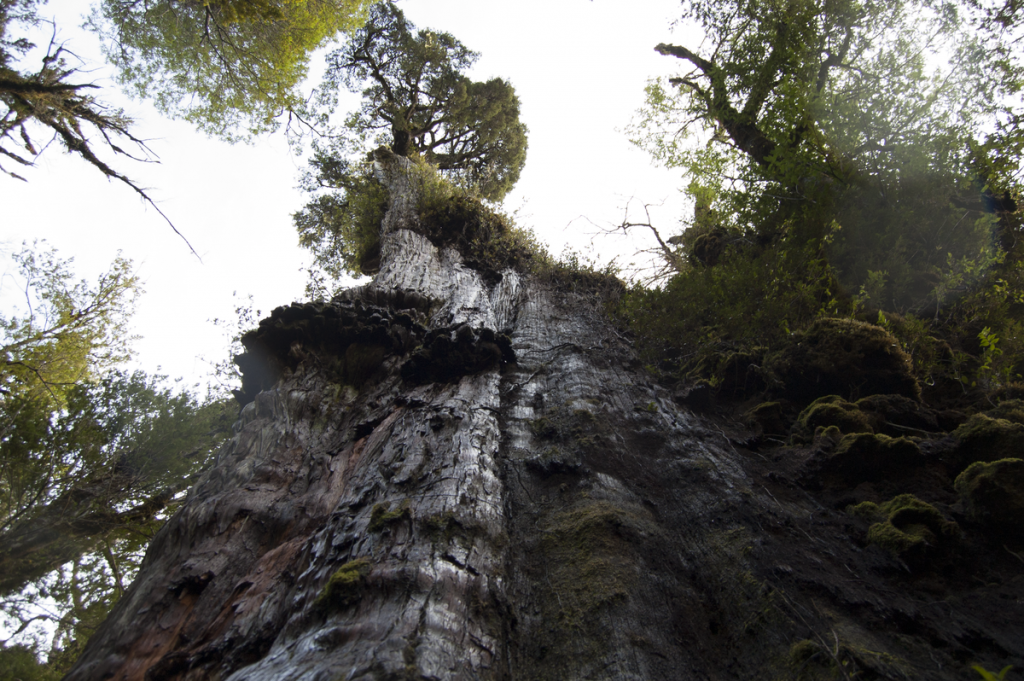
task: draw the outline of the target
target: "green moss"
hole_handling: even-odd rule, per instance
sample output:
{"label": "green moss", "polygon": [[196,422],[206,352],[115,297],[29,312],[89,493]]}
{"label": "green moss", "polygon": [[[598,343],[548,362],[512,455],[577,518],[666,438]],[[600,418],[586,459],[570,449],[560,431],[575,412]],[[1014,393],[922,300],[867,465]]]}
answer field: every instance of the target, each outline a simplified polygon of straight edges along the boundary
{"label": "green moss", "polygon": [[541,417],[530,422],[531,432],[539,439],[551,444],[544,447],[538,454],[527,460],[527,464],[536,471],[545,473],[577,471],[582,464],[582,456],[595,446],[604,427],[597,419],[592,412],[586,409],[572,409],[567,405],[560,405],[549,410]]}
{"label": "green moss", "polygon": [[799,415],[794,430],[794,435],[806,440],[808,435],[820,427],[836,426],[842,433],[872,433],[873,430],[866,415],[855,405],[836,395],[829,395],[815,400]]}
{"label": "green moss", "polygon": [[885,521],[887,517],[878,504],[866,500],[865,502],[847,507],[846,512],[872,523]]}
{"label": "green moss", "polygon": [[829,426],[819,426],[815,428],[812,440],[813,445],[824,451],[833,450],[843,437],[842,431],[835,425]]}
{"label": "green moss", "polygon": [[989,524],[1000,530],[1024,537],[1024,460],[1017,458],[1009,458],[991,462],[974,462],[955,479],[954,487],[964,501],[964,506],[970,516],[975,520]]}
{"label": "green moss", "polygon": [[365,583],[366,576],[370,573],[372,566],[369,560],[365,558],[359,558],[344,564],[331,576],[317,600],[317,604],[323,607],[331,609],[340,609],[348,606],[358,601],[361,597]]}
{"label": "green moss", "polygon": [[451,511],[450,511],[429,516],[421,522],[430,537],[435,541],[446,543],[456,536],[463,533],[463,528],[461,524]]}
{"label": "green moss", "polygon": [[543,531],[540,547],[550,596],[544,599],[542,614],[553,636],[552,646],[567,646],[565,653],[572,653],[571,644],[585,631],[584,639],[599,640],[598,632],[609,620],[601,615],[616,602],[628,597],[636,568],[636,548],[662,534],[644,510],[617,506],[605,501],[585,501],[568,509],[552,513],[545,518],[541,526]]}
{"label": "green moss", "polygon": [[863,482],[879,480],[891,473],[907,469],[922,463],[924,458],[917,444],[906,438],[893,438],[883,434],[857,433],[843,436],[836,446],[834,451],[825,462],[821,474],[825,481],[832,486],[852,488]]}
{"label": "green moss", "polygon": [[793,644],[790,649],[790,659],[795,664],[800,664],[805,662],[819,652],[819,645],[813,641],[805,639]]}
{"label": "green moss", "polygon": [[853,397],[885,393],[900,394],[916,400],[920,398],[920,388],[912,373],[911,359],[901,348],[899,342],[883,328],[863,322],[847,319],[819,319],[806,329],[793,335],[781,350],[765,360],[766,369],[783,384],[782,393],[794,400],[814,399],[824,393]]}
{"label": "green moss", "polygon": [[547,254],[530,232],[516,228],[508,217],[492,210],[480,199],[464,189],[454,186],[439,175],[429,164],[420,161],[415,165],[421,181],[418,230],[439,248],[451,247],[459,251],[466,263],[486,274],[495,275],[506,268],[529,271],[533,259],[547,259]]}
{"label": "green moss", "polygon": [[949,521],[933,506],[910,494],[902,494],[882,504],[866,502],[848,508],[847,512],[873,522],[868,531],[867,540],[909,564],[918,563],[929,554],[959,536],[959,527],[954,521]]}
{"label": "green moss", "polygon": [[557,437],[559,433],[557,425],[549,418],[543,417],[530,421],[529,426],[534,435],[540,438],[549,439]]}
{"label": "green moss", "polygon": [[716,352],[702,356],[688,375],[690,379],[705,379],[715,386],[718,395],[732,399],[742,399],[765,390],[766,384],[761,367],[766,349],[762,346],[756,346],[750,349],[721,353]]}
{"label": "green moss", "polygon": [[1018,424],[1024,424],[1024,400],[1018,399],[1008,399],[998,403],[996,407],[986,412],[986,414],[995,419],[1003,419]]}
{"label": "green moss", "polygon": [[840,679],[860,677],[856,672],[851,676],[850,669],[874,672],[877,676],[869,674],[868,678],[911,678],[913,668],[907,661],[892,654],[871,650],[838,635],[833,630],[823,634],[818,640],[804,639],[793,644],[789,651],[789,668],[793,676],[787,677],[800,680],[825,679]]}
{"label": "green moss", "polygon": [[940,428],[937,414],[915,400],[901,395],[879,394],[856,400],[855,405],[865,416],[875,432],[882,432],[894,436],[905,435],[909,432],[940,432]]}
{"label": "green moss", "polygon": [[759,425],[764,435],[783,435],[788,430],[782,404],[776,401],[762,402],[747,413],[745,420],[749,426]]}
{"label": "green moss", "polygon": [[435,544],[446,544],[454,540],[468,548],[479,538],[486,540],[499,547],[507,545],[508,541],[507,535],[503,533],[497,535],[491,534],[486,525],[460,519],[452,510],[428,516],[418,522],[425,532]]}
{"label": "green moss", "polygon": [[959,445],[949,458],[955,472],[959,472],[972,463],[978,461],[993,461],[1015,457],[1024,451],[1024,425],[999,418],[993,418],[985,414],[975,414],[952,433]]}
{"label": "green moss", "polygon": [[389,504],[385,503],[376,504],[373,508],[371,514],[371,518],[367,528],[369,532],[378,532],[382,531],[392,524],[402,519],[411,518],[410,500],[406,500],[395,510],[391,512]]}

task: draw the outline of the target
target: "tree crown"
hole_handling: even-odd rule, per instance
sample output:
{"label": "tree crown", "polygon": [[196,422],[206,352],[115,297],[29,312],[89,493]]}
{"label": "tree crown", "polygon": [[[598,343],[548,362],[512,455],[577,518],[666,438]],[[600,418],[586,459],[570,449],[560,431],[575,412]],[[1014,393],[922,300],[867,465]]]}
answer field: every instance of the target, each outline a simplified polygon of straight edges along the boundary
{"label": "tree crown", "polygon": [[366,26],[356,32],[346,46],[330,54],[319,102],[329,112],[336,104],[336,92],[341,86],[363,95],[362,107],[345,121],[344,141],[364,141],[364,150],[387,143],[399,155],[418,153],[450,177],[472,186],[485,199],[500,200],[517,181],[526,156],[526,127],[519,119],[519,101],[511,84],[499,78],[477,83],[463,74],[479,57],[449,34],[416,28],[392,2],[374,5]]}

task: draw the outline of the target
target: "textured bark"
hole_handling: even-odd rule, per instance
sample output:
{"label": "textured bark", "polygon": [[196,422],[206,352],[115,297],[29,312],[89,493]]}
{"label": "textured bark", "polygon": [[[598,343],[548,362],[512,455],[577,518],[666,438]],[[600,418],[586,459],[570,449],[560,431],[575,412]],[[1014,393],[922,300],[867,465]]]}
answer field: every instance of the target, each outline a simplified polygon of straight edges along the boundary
{"label": "textured bark", "polygon": [[[252,395],[218,461],[151,545],[139,575],[88,647],[68,679],[587,679],[790,678],[836,659],[868,678],[962,678],[964,652],[976,641],[1018,656],[1024,636],[1009,604],[1005,622],[973,622],[967,605],[935,604],[890,588],[878,574],[895,564],[880,551],[860,548],[850,539],[848,515],[822,508],[801,489],[774,484],[755,455],[736,449],[715,422],[694,416],[649,381],[624,338],[606,319],[600,299],[562,279],[507,272],[490,284],[455,249],[438,249],[417,231],[417,180],[406,160],[383,154],[378,161],[392,200],[382,228],[382,268],[373,282],[328,304],[280,308],[250,340],[244,394]],[[931,621],[940,619],[960,627],[962,638],[929,643]],[[910,636],[893,624],[901,617],[921,623]]]}

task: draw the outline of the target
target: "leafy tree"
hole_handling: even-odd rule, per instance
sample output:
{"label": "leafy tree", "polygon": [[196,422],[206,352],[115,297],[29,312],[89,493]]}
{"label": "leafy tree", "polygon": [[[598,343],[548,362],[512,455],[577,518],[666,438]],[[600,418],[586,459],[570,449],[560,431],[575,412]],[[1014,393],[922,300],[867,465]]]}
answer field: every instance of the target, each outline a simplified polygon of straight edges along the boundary
{"label": "leafy tree", "polygon": [[0,399],[23,399],[40,402],[44,409],[55,410],[65,407],[67,390],[81,383],[99,378],[103,372],[129,359],[132,338],[128,325],[140,288],[139,280],[132,270],[131,262],[121,257],[93,284],[83,280],[77,282],[71,269],[72,260],[63,260],[53,249],[45,249],[37,243],[32,247],[25,246],[12,256],[17,272],[14,278],[24,295],[21,305],[25,312],[0,316]]}
{"label": "leafy tree", "polygon": [[[51,662],[66,666],[130,580],[148,540],[180,499],[180,494],[206,465],[215,446],[223,439],[234,413],[229,403],[210,397],[203,399],[165,387],[162,378],[116,370],[115,366],[127,359],[131,337],[126,327],[139,286],[129,262],[121,259],[94,283],[76,282],[67,262],[50,250],[26,247],[14,256],[19,287],[25,291],[24,312],[0,317],[0,554],[0,590],[7,629],[22,633],[38,620],[50,620],[57,628],[57,637]],[[21,664],[18,649],[3,649],[0,664]]]}
{"label": "leafy tree", "polygon": [[[1014,49],[1014,32],[995,33],[980,30],[984,15],[969,5],[906,2],[862,3],[840,0],[774,3],[693,1],[685,3],[686,17],[698,21],[708,38],[704,51],[662,43],[656,50],[681,59],[690,70],[669,82],[674,92],[657,82],[648,88],[648,105],[636,128],[636,140],[669,166],[682,168],[691,176],[691,192],[713,193],[722,226],[736,243],[754,236],[764,243],[789,238],[799,247],[808,241],[829,242],[832,263],[853,291],[874,272],[888,271],[887,299],[903,310],[935,305],[935,288],[925,281],[940,277],[950,260],[991,261],[992,202],[1016,190],[1013,178],[1024,137],[1020,124],[1021,61]],[[668,130],[684,130],[697,137],[697,144],[688,143]]]}
{"label": "leafy tree", "polygon": [[59,681],[62,674],[39,661],[35,651],[29,646],[21,644],[0,648],[0,678],[7,679],[17,679],[21,681]]}
{"label": "leafy tree", "polygon": [[344,87],[363,96],[362,108],[347,119],[340,143],[328,151],[335,156],[347,154],[362,141],[374,146],[389,144],[398,155],[419,154],[449,177],[473,186],[484,199],[499,200],[513,187],[526,160],[526,126],[519,121],[519,101],[511,84],[499,78],[477,83],[463,74],[478,58],[450,34],[416,29],[392,2],[375,4],[365,27],[356,32],[346,46],[330,54],[319,101],[324,111],[334,110],[337,89]]}
{"label": "leafy tree", "polygon": [[140,373],[113,372],[97,383],[82,383],[67,390],[64,409],[48,412],[40,401],[25,397],[4,399],[2,416],[3,439],[0,444],[4,456],[0,479],[4,497],[0,502],[0,595],[5,595],[90,551],[112,536],[143,528],[166,509],[176,495],[188,486],[192,476],[205,465],[212,445],[227,427],[228,408],[215,400],[201,402],[186,392],[177,394],[160,386],[160,381]]}
{"label": "leafy tree", "polygon": [[314,253],[310,292],[316,296],[329,293],[325,279],[337,280],[343,273],[373,274],[379,254],[379,228],[388,199],[365,159],[371,147],[388,144],[396,154],[416,157],[439,170],[444,176],[485,199],[499,201],[514,185],[524,164],[527,144],[525,125],[519,121],[519,103],[512,86],[502,79],[474,83],[464,73],[478,57],[449,34],[417,29],[392,2],[374,5],[366,26],[355,33],[346,46],[328,56],[328,68],[315,104],[320,122],[327,122],[337,105],[337,93],[341,86],[363,94],[362,108],[348,117],[343,128],[325,142],[315,143],[309,169],[301,185],[315,197],[293,217],[303,245]]}
{"label": "leafy tree", "polygon": [[300,245],[310,250],[314,257],[310,293],[314,297],[330,297],[327,284],[323,280],[337,281],[344,273],[371,274],[376,270],[379,259],[379,230],[387,205],[387,194],[383,187],[367,172],[353,171],[351,165],[316,150],[310,162],[316,173],[306,176],[305,185],[310,192],[321,187],[332,190],[313,197],[293,218],[299,234]]}
{"label": "leafy tree", "polygon": [[[1020,30],[1012,4],[987,7],[984,2],[855,2],[843,0],[763,2],[690,0],[684,4],[685,17],[703,27],[706,38],[700,49],[662,43],[656,51],[679,59],[686,69],[677,77],[649,84],[647,105],[633,126],[633,140],[666,165],[684,171],[696,209],[683,234],[662,241],[672,273],[663,289],[635,292],[623,312],[643,334],[651,363],[674,354],[664,365],[701,374],[721,353],[771,347],[818,316],[855,315],[872,322],[884,321],[915,353],[923,378],[944,372],[960,381],[971,364],[991,373],[977,338],[983,330],[1015,347],[1001,357],[1004,382],[1020,372],[1008,357],[1022,353],[1013,307],[1022,297],[1020,218],[1015,198],[1020,196],[1020,151],[1024,143]],[[941,356],[962,358],[940,367],[925,366]]]}
{"label": "leafy tree", "polygon": [[90,25],[104,36],[106,57],[120,70],[120,80],[139,96],[152,99],[160,110],[170,116],[184,118],[208,134],[234,140],[243,128],[242,136],[257,134],[276,128],[283,113],[296,108],[303,101],[297,87],[306,76],[310,54],[340,32],[353,29],[364,21],[367,0],[216,0],[208,2],[169,0],[103,0]]}
{"label": "leafy tree", "polygon": [[[199,400],[186,392],[175,392],[161,385],[161,378],[115,371],[97,384],[81,384],[68,391],[67,407],[56,414],[5,403],[2,415],[7,435],[0,444],[0,488],[5,493],[0,508],[0,586],[8,630],[24,631],[35,621],[48,620],[57,627],[50,661],[60,667],[72,663],[81,647],[133,578],[149,540],[183,499],[181,494],[207,465],[214,450],[227,433],[235,411],[226,400]],[[56,602],[56,611],[45,606],[45,601]]]}

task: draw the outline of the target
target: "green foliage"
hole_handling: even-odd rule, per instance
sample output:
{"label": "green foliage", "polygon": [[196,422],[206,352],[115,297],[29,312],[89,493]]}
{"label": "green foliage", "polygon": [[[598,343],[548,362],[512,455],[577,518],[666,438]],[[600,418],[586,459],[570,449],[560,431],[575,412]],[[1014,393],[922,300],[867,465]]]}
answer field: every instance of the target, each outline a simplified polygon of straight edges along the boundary
{"label": "green foliage", "polygon": [[740,246],[733,246],[715,267],[693,267],[678,273],[660,289],[632,288],[620,306],[620,315],[629,326],[640,333],[640,348],[643,361],[671,374],[685,374],[709,358],[730,350],[775,344],[786,338],[792,330],[802,327],[820,315],[843,309],[843,302],[832,297],[834,278],[830,268],[814,247],[749,251]]}
{"label": "green foliage", "polygon": [[389,144],[399,156],[418,154],[448,176],[487,200],[501,200],[517,181],[526,158],[526,126],[519,121],[519,101],[512,86],[501,78],[477,83],[463,74],[478,58],[450,34],[416,29],[393,2],[383,2],[373,7],[367,25],[355,33],[347,45],[329,55],[327,71],[316,102],[323,120],[337,107],[337,91],[342,87],[363,94],[362,108],[347,119],[329,155],[341,158],[354,150]]}
{"label": "green foliage", "polygon": [[59,681],[63,673],[48,665],[40,663],[35,652],[31,647],[23,645],[0,646],[0,679],[23,681]]}
{"label": "green foliage", "polygon": [[6,435],[0,446],[0,587],[8,627],[39,617],[39,598],[47,596],[57,602],[58,612],[42,616],[55,622],[66,647],[75,639],[84,645],[83,629],[96,627],[133,577],[148,540],[183,499],[180,495],[208,464],[217,446],[226,436],[236,411],[228,401],[202,401],[185,392],[176,392],[162,385],[162,379],[113,371],[96,383],[83,383],[67,389],[64,408],[53,412],[40,400],[4,399],[0,405],[0,427]]}
{"label": "green foliage", "polygon": [[[300,244],[314,253],[312,280],[306,291],[315,297],[328,298],[335,293],[327,280],[336,281],[342,274],[365,275],[374,274],[379,266],[381,223],[386,212],[388,199],[386,189],[375,179],[365,165],[360,167],[318,150],[311,161],[313,169],[304,179],[304,187],[311,191],[331,187],[339,188],[315,197],[293,217],[300,236]],[[510,218],[490,207],[470,190],[451,182],[423,158],[414,157],[412,167],[417,179],[419,196],[417,229],[437,246],[457,248],[469,264],[487,273],[496,273],[509,267],[525,271],[554,266],[554,262],[531,232],[516,227]]]}
{"label": "green foliage", "polygon": [[823,313],[889,321],[934,397],[955,400],[952,387],[992,389],[1013,381],[1024,367],[1021,320],[1022,282],[1019,198],[1022,63],[1019,51],[1010,47],[1021,33],[1015,13],[979,3],[932,4],[907,0],[881,6],[846,1],[750,3],[692,0],[684,4],[684,15],[702,26],[707,40],[699,53],[679,45],[659,45],[658,52],[679,58],[688,70],[676,78],[648,84],[647,103],[632,126],[632,139],[667,167],[682,170],[695,208],[669,262],[675,273],[662,290],[637,292],[627,300],[625,315],[639,333],[649,362],[673,373],[685,373],[714,353],[779,343],[784,335]]}
{"label": "green foliage", "polygon": [[510,268],[527,271],[535,257],[544,258],[545,251],[531,232],[517,228],[509,217],[491,208],[472,192],[449,181],[430,164],[418,159],[416,166],[421,188],[419,208],[420,230],[438,247],[454,246],[467,260],[469,265],[495,272]]}
{"label": "green foliage", "polygon": [[997,674],[989,671],[979,665],[973,665],[971,668],[981,676],[984,681],[1002,681],[1006,678],[1006,674],[1014,667],[1010,666],[1006,666]]}
{"label": "green foliage", "polygon": [[231,140],[275,129],[283,113],[301,106],[303,99],[297,88],[307,74],[309,55],[342,31],[353,30],[365,20],[367,0],[217,0],[206,2],[171,0],[103,0],[88,24],[104,38],[106,56],[119,70],[119,80],[140,97],[152,99],[159,110],[172,117],[184,118],[206,133]]}
{"label": "green foliage", "polygon": [[118,257],[109,270],[98,278],[95,284],[75,280],[71,268],[72,260],[61,259],[53,249],[46,249],[37,243],[31,247],[27,245],[11,256],[17,271],[17,287],[25,291],[21,314],[0,314],[0,396],[31,401],[41,400],[47,409],[63,407],[66,390],[84,381],[96,378],[104,371],[128,359],[132,336],[127,327],[140,287],[138,278],[132,271],[131,262]]}
{"label": "green foliage", "polygon": [[[314,285],[307,288],[312,297],[330,297],[324,290],[323,277],[336,281],[345,273],[356,275],[372,275],[379,266],[380,240],[380,227],[387,208],[387,191],[368,171],[355,171],[330,176],[333,188],[327,193],[314,196],[304,208],[292,216],[298,232],[300,245],[313,253],[314,262],[311,270],[319,273]],[[320,175],[326,183],[328,176]]]}
{"label": "green foliage", "polygon": [[16,285],[24,294],[23,309],[0,317],[3,331],[0,362],[0,586],[4,628],[21,633],[39,649],[41,635],[31,623],[48,620],[56,629],[50,649],[50,669],[65,669],[133,577],[146,544],[228,432],[235,413],[228,403],[167,388],[163,379],[116,369],[127,357],[131,338],[126,326],[139,288],[129,262],[119,258],[95,283],[74,281],[70,261],[61,260],[54,251],[27,247],[12,257],[17,265]]}

